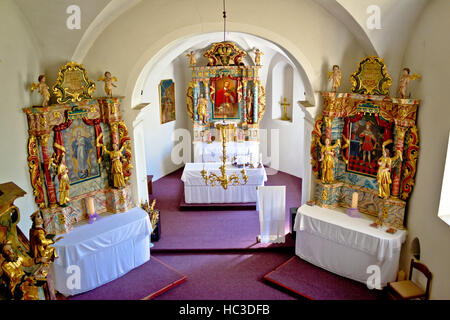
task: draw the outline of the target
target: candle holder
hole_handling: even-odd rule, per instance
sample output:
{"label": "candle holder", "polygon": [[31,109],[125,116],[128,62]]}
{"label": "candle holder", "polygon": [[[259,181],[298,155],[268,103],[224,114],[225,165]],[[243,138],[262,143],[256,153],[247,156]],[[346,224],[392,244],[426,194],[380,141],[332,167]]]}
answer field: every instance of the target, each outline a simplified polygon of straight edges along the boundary
{"label": "candle holder", "polygon": [[92,213],[94,214],[88,214],[89,216],[89,224],[93,224],[94,222],[95,221],[101,218],[99,216],[97,213],[97,212]]}
{"label": "candle holder", "polygon": [[358,209],[359,208],[348,208],[346,211],[347,215],[354,218],[358,218],[360,217],[360,213]]}

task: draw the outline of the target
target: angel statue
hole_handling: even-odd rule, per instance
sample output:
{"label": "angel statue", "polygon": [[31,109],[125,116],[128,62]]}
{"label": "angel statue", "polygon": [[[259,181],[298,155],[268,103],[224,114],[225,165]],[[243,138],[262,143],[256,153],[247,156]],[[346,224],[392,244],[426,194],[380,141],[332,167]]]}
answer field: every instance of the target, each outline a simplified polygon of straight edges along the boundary
{"label": "angel statue", "polygon": [[104,89],[107,97],[111,98],[112,96],[112,87],[118,88],[117,87],[117,86],[113,83],[118,81],[116,77],[111,77],[111,73],[108,71],[106,71],[104,75],[104,76],[99,77],[98,81],[104,81],[105,85]]}
{"label": "angel statue", "polygon": [[113,184],[115,188],[121,188],[125,186],[126,185],[124,177],[123,172],[122,153],[125,147],[124,143],[120,149],[119,148],[117,143],[113,143],[113,150],[111,151],[107,150],[107,148],[103,145],[102,149],[104,153],[107,153],[111,159],[112,165],[111,170],[113,177]]}
{"label": "angel statue", "polygon": [[411,80],[420,79],[421,79],[421,76],[415,73],[412,75],[410,75],[410,69],[408,68],[403,68],[399,86],[398,91],[402,99],[407,98],[407,89]]}
{"label": "angel statue", "polygon": [[337,92],[337,89],[340,87],[341,83],[342,74],[339,66],[338,65],[334,65],[332,71],[328,71],[328,80],[331,81],[332,81],[332,92]]}
{"label": "angel statue", "polygon": [[264,55],[264,53],[257,48],[255,50],[255,64],[258,66],[262,65],[261,64],[261,55]]}
{"label": "angel statue", "polygon": [[42,104],[42,108],[43,107],[49,106],[48,105],[50,98],[49,86],[46,83],[46,76],[41,74],[38,78],[38,82],[37,84],[33,82],[32,81],[31,88],[31,92],[34,92],[36,89],[40,93],[43,98]]}
{"label": "angel statue", "polygon": [[64,154],[57,155],[53,154],[48,167],[49,171],[54,166],[57,170],[56,174],[59,180],[59,202],[60,206],[67,206],[70,200],[69,192],[70,188],[69,170],[68,169],[64,162]]}
{"label": "angel statue", "polygon": [[399,149],[395,157],[389,157],[390,154],[389,149],[385,148],[386,144],[392,143],[392,140],[388,140],[383,143],[382,148],[383,155],[379,158],[378,162],[379,168],[377,174],[377,181],[379,188],[378,196],[382,198],[386,199],[390,197],[390,186],[392,182],[391,177],[391,169],[399,165],[398,159],[402,160],[402,155]]}
{"label": "angel statue", "polygon": [[40,264],[40,263],[47,264],[54,261],[58,256],[55,250],[51,245],[63,238],[61,237],[54,239],[55,235],[53,234],[47,234],[44,228],[44,222],[41,211],[39,210],[35,212],[30,216],[32,222],[32,226],[30,230],[30,245],[31,255],[34,259],[35,263]]}
{"label": "angel statue", "polygon": [[189,57],[190,66],[192,67],[196,65],[197,63],[195,55],[195,53],[196,52],[192,51],[191,52],[186,54],[187,57]]}
{"label": "angel statue", "polygon": [[321,181],[324,183],[334,183],[334,175],[333,171],[334,167],[334,159],[335,153],[334,148],[341,147],[341,143],[339,138],[334,145],[331,145],[331,141],[328,137],[325,140],[325,146],[319,140],[318,142],[321,148],[321,156],[319,160],[321,163],[322,174],[321,175]]}

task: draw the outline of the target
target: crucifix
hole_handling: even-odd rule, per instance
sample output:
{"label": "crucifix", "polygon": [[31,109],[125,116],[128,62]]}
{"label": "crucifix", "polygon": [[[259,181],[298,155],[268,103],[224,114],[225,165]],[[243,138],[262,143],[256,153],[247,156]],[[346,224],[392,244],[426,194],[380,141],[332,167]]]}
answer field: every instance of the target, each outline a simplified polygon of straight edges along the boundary
{"label": "crucifix", "polygon": [[281,119],[281,120],[285,120],[285,121],[290,120],[292,119],[288,118],[287,113],[287,107],[291,105],[288,102],[287,104],[287,100],[288,99],[284,98],[284,102],[280,102],[280,104],[284,109],[284,115]]}

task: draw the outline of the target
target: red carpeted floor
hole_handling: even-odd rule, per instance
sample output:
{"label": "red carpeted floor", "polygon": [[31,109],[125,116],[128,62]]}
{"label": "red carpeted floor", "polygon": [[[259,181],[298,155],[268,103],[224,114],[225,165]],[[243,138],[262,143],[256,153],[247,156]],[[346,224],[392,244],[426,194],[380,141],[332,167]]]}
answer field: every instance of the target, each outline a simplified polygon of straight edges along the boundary
{"label": "red carpeted floor", "polygon": [[[176,171],[153,183],[153,190],[152,199],[157,199],[156,207],[160,210],[161,228],[161,239],[154,243],[153,252],[162,252],[186,250],[221,250],[277,248],[284,247],[294,247],[294,242],[289,235],[285,244],[270,245],[257,243],[256,238],[259,234],[259,216],[256,210],[221,210],[181,211],[178,207],[183,194],[183,185],[181,178],[183,168]],[[289,213],[291,207],[299,207],[301,203],[301,179],[282,172],[271,174],[272,170],[268,169],[268,180],[266,185],[286,185],[286,215],[287,219],[286,230],[289,231],[291,227]]]}
{"label": "red carpeted floor", "polygon": [[264,279],[276,285],[303,297],[314,300],[378,300],[383,299],[383,295],[381,291],[375,290],[369,290],[365,284],[342,277],[315,266],[303,260],[296,256],[294,256],[279,266],[274,270],[264,276]]}
{"label": "red carpeted floor", "polygon": [[87,292],[74,296],[69,297],[68,300],[149,300],[154,298],[172,288],[182,283],[186,280],[186,276],[168,265],[153,255],[148,262],[132,270],[121,277],[102,286]]}

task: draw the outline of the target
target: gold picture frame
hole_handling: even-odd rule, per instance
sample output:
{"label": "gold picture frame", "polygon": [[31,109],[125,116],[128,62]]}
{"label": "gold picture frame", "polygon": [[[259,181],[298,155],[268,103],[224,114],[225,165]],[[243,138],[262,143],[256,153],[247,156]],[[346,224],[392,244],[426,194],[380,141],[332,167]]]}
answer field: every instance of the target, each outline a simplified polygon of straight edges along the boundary
{"label": "gold picture frame", "polygon": [[176,120],[176,112],[175,89],[175,82],[171,79],[167,79],[161,81],[159,85],[160,112],[160,123],[163,124]]}

